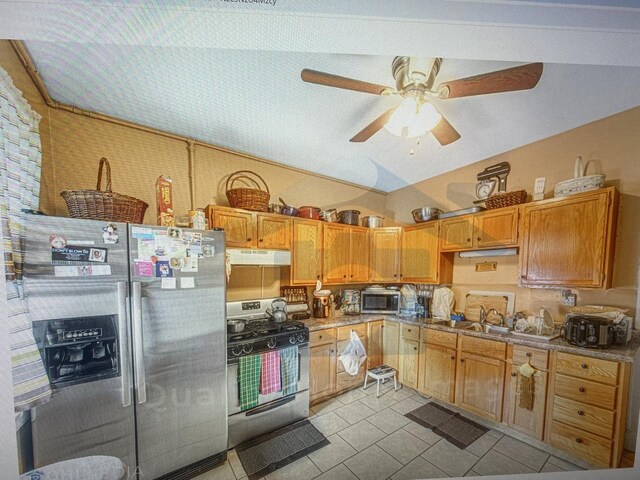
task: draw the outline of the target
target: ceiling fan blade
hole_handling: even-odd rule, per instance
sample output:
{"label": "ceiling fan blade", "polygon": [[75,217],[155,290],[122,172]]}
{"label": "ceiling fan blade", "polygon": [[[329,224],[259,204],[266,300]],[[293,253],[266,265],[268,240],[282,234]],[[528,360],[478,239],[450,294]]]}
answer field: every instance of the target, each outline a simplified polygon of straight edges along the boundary
{"label": "ceiling fan blade", "polygon": [[383,91],[388,90],[394,91],[391,88],[384,86],[335,75],[308,69],[303,69],[301,73],[301,77],[303,81],[316,84],[345,89],[378,95],[382,94]]}
{"label": "ceiling fan blade", "polygon": [[438,123],[431,131],[431,132],[439,143],[443,146],[450,144],[458,140],[461,136],[453,126],[448,122],[443,115],[441,119]]}
{"label": "ceiling fan blade", "polygon": [[543,68],[543,63],[533,63],[520,66],[492,72],[443,83],[438,86],[437,90],[442,98],[456,98],[461,97],[505,92],[530,89],[536,86],[541,76]]}
{"label": "ceiling fan blade", "polygon": [[393,107],[385,112],[381,115],[350,139],[350,142],[355,142],[357,143],[364,142],[384,127],[384,126],[393,112],[395,111],[397,107]]}

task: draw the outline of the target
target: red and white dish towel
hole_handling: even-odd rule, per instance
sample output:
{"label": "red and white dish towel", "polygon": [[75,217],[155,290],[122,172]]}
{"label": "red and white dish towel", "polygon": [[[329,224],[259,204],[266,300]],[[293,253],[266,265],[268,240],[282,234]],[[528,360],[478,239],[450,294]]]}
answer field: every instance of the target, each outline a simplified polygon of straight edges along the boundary
{"label": "red and white dish towel", "polygon": [[280,351],[269,351],[261,354],[261,361],[262,365],[260,377],[260,393],[264,395],[271,393],[281,391],[281,378],[280,355]]}

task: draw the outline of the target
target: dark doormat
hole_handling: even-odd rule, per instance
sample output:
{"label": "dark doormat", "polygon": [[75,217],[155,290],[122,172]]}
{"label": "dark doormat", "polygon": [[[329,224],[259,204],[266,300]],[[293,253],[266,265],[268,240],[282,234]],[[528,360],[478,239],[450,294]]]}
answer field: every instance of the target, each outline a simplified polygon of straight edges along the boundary
{"label": "dark doormat", "polygon": [[257,480],[278,469],[312,452],[330,444],[323,434],[316,429],[307,419],[293,424],[257,438],[236,447],[236,451],[249,480]]}
{"label": "dark doormat", "polygon": [[431,428],[433,432],[444,438],[459,448],[464,449],[487,432],[488,429],[459,414],[433,403],[428,403],[406,414],[405,416],[415,422],[427,428]]}

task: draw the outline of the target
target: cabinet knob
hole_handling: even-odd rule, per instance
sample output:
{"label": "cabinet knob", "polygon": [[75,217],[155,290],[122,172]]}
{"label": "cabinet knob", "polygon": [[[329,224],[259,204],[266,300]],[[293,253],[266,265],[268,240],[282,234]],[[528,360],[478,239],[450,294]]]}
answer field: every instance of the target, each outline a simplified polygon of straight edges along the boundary
{"label": "cabinet knob", "polygon": [[265,241],[261,238],[260,237],[259,242],[262,242]]}
{"label": "cabinet knob", "polygon": [[414,347],[414,350],[417,351],[417,347]]}
{"label": "cabinet knob", "polygon": [[253,241],[252,240],[252,239],[250,236],[248,239],[247,237],[247,242]]}
{"label": "cabinet knob", "polygon": [[353,274],[351,274],[350,277],[353,278]]}
{"label": "cabinet knob", "polygon": [[460,359],[460,362],[463,363],[466,361],[464,359]]}
{"label": "cabinet knob", "polygon": [[346,278],[346,275],[343,275],[343,278]]}
{"label": "cabinet knob", "polygon": [[320,279],[320,275],[317,275],[317,279],[319,280]]}
{"label": "cabinet knob", "polygon": [[516,377],[517,375],[517,373],[516,372],[512,372],[511,375],[512,377]]}
{"label": "cabinet knob", "polygon": [[526,280],[526,275],[521,275],[520,278],[524,280],[525,278]]}
{"label": "cabinet knob", "polygon": [[586,391],[585,387],[579,387],[579,392],[584,393]]}
{"label": "cabinet knob", "polygon": [[584,415],[584,411],[580,410],[578,410],[577,413],[578,415],[582,416]]}
{"label": "cabinet knob", "polygon": [[527,352],[526,351],[525,356],[530,358],[531,356],[532,358],[532,354],[531,352]]}
{"label": "cabinet knob", "polygon": [[455,356],[453,355],[451,355],[450,359],[453,360],[455,360]]}
{"label": "cabinet knob", "polygon": [[588,365],[586,363],[582,363],[584,364],[581,364],[581,368],[586,369],[588,368]]}
{"label": "cabinet knob", "polygon": [[481,237],[477,237],[476,241],[477,240],[479,242],[482,240]]}
{"label": "cabinet knob", "polygon": [[411,329],[407,329],[408,332],[411,332]]}
{"label": "cabinet knob", "polygon": [[578,437],[578,438],[575,439],[577,443],[582,444],[584,442],[583,439]]}
{"label": "cabinet knob", "polygon": [[471,242],[471,238],[467,238],[466,240],[467,242]]}
{"label": "cabinet knob", "polygon": [[319,339],[322,339],[324,337],[321,335],[319,335]]}

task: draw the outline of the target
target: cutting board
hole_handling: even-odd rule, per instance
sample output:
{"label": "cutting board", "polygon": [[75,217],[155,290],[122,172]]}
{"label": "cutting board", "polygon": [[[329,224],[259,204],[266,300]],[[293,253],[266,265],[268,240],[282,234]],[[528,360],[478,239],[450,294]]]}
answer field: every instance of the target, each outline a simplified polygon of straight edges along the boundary
{"label": "cutting board", "polygon": [[[489,311],[491,308],[495,308],[501,314],[506,316],[508,300],[506,296],[467,294],[464,313],[466,320],[474,321],[476,322],[480,321],[480,312],[481,306],[485,308],[485,312]],[[488,322],[497,324],[500,320],[498,316],[492,313],[487,319]]]}

